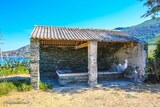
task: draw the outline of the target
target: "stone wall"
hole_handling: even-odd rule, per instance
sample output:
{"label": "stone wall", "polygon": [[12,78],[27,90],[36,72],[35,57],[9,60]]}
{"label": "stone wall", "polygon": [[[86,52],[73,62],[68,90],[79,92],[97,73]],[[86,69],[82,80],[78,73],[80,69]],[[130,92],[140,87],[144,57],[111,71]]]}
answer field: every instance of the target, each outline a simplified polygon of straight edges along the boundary
{"label": "stone wall", "polygon": [[124,64],[124,60],[126,59],[130,62],[129,63],[128,65],[133,67],[138,66],[142,69],[145,69],[147,60],[146,57],[147,59],[147,52],[146,45],[134,43],[117,43],[113,44],[113,43],[105,47],[98,48],[98,68],[99,70],[103,70],[104,68],[104,70],[108,69],[108,70],[112,68],[112,66],[120,64]]}
{"label": "stone wall", "polygon": [[[72,70],[75,72],[88,72],[87,67],[88,69],[88,55],[87,48],[80,49],[68,48],[62,48],[47,46],[41,46],[40,53],[40,67],[41,75],[41,79],[45,79],[45,77],[53,78],[56,74],[56,69],[67,69]],[[58,68],[57,68],[57,64],[58,64]],[[59,63],[57,62],[58,60],[59,62]]]}
{"label": "stone wall", "polygon": [[146,46],[141,44],[131,43],[129,44],[123,44],[125,45],[114,54],[114,55],[118,60],[119,63],[123,63],[126,58],[129,62],[129,65],[133,67],[139,66],[137,67],[139,67],[144,71],[142,72],[144,75],[146,66],[147,58],[146,60],[147,56],[147,53]]}
{"label": "stone wall", "polygon": [[30,43],[31,42],[30,48],[31,54],[30,53],[31,60],[30,61],[31,75],[30,73],[31,79],[31,83],[33,88],[35,89],[39,89],[39,82],[40,78],[39,74],[40,76],[39,71],[39,62],[40,58],[39,51],[39,40],[31,39]]}
{"label": "stone wall", "polygon": [[98,64],[98,70],[107,70],[111,69],[113,63],[119,64],[118,63],[118,62],[117,58],[114,54],[124,46],[124,43],[105,43],[108,44],[104,47],[98,47],[98,58],[97,56]]}
{"label": "stone wall", "polygon": [[[61,48],[49,46],[45,45],[46,46],[40,46],[40,65],[41,79],[45,79],[45,77],[49,77],[53,78],[56,74],[55,70],[56,72],[57,61],[61,61],[62,62],[57,65],[59,65],[59,69],[70,69],[74,71],[72,72],[88,72],[88,50],[87,48],[77,49],[77,50],[73,48]],[[145,47],[144,45],[129,43],[110,43],[104,47],[98,47],[98,55],[97,60],[98,66],[98,70],[106,70],[111,68],[114,63],[118,65],[119,63],[123,64],[125,59],[128,59],[129,61],[129,65],[134,66],[138,66],[142,68],[143,69],[145,68],[146,58],[147,53],[146,52]]]}

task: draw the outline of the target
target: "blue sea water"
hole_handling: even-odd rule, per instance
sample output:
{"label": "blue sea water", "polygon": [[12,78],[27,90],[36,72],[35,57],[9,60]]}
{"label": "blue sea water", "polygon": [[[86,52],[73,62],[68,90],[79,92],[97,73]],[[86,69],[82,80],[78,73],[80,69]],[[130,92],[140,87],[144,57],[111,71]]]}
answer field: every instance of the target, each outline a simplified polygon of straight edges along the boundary
{"label": "blue sea water", "polygon": [[8,62],[15,61],[28,62],[30,60],[27,58],[3,58],[3,61],[0,57],[0,64],[3,62],[10,61]]}

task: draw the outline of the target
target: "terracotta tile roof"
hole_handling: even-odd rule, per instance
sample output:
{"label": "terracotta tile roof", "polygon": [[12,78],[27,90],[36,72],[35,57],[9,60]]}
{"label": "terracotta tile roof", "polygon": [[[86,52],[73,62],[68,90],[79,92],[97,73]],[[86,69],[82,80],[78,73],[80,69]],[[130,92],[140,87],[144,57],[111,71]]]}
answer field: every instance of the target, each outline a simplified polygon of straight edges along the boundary
{"label": "terracotta tile roof", "polygon": [[88,41],[93,41],[91,40],[99,41],[103,41],[120,42],[140,42],[140,40],[136,38],[132,37],[125,33],[120,31],[114,30],[95,29],[90,29],[74,28],[59,27],[47,26],[35,26],[35,27],[31,35],[31,38],[35,39],[52,40],[71,40]]}

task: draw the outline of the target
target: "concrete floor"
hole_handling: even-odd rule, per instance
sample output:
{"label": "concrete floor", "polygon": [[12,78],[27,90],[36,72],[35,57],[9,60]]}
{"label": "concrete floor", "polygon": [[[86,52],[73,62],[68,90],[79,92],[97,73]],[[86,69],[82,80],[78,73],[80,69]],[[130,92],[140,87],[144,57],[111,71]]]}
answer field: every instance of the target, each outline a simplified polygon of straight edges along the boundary
{"label": "concrete floor", "polygon": [[[88,88],[88,84],[86,83],[76,83],[70,84],[63,86],[60,85],[57,78],[56,79],[52,80],[54,79],[50,80],[46,80],[42,82],[48,83],[53,85],[54,89],[54,90],[65,89],[77,89],[84,88]],[[114,86],[125,86],[133,84],[135,84],[135,83],[128,79],[118,79],[116,80],[102,80],[98,81],[97,87],[101,87]]]}

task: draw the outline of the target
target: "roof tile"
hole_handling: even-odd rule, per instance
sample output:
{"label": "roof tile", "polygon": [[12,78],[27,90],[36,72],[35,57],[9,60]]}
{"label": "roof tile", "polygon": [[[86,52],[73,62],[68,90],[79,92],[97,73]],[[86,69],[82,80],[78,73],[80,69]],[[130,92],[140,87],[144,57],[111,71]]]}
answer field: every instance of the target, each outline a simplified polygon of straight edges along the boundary
{"label": "roof tile", "polygon": [[111,30],[97,29],[88,29],[72,28],[61,27],[45,26],[35,26],[35,27],[32,32],[31,37],[31,38],[36,39],[46,39],[63,40],[74,40],[89,41],[93,40],[98,41],[104,41],[127,42],[140,42],[140,40],[129,35],[123,32],[115,30]]}

